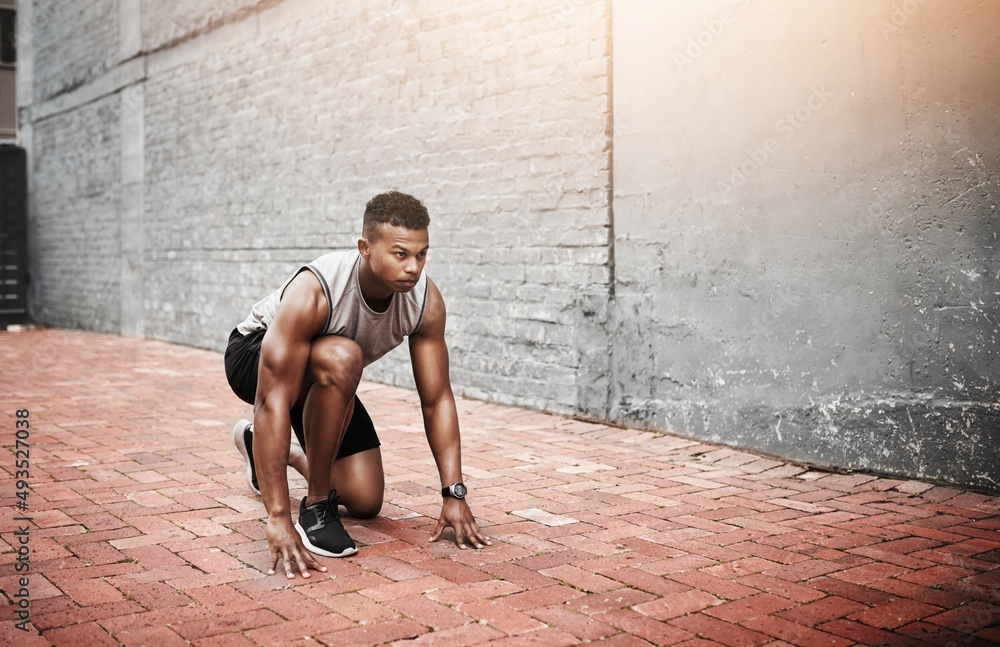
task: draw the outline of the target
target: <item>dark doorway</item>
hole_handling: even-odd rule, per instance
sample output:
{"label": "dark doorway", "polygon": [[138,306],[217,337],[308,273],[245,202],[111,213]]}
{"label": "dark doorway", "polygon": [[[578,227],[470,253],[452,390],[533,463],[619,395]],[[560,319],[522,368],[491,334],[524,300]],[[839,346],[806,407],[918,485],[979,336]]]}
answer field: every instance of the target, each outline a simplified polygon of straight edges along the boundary
{"label": "dark doorway", "polygon": [[0,148],[0,326],[29,322],[28,295],[27,211],[26,206],[26,155],[23,148],[3,144]]}

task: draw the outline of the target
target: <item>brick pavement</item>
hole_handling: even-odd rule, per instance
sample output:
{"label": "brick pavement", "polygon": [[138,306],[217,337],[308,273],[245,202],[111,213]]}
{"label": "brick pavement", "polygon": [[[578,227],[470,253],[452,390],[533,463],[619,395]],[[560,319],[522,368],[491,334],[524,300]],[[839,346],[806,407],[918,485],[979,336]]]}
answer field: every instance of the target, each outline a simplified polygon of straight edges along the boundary
{"label": "brick pavement", "polygon": [[[414,393],[366,382],[362,388],[383,442],[388,504],[373,521],[344,520],[361,549],[351,559],[323,559],[330,571],[306,580],[267,575],[262,503],[246,489],[239,456],[230,443],[231,424],[249,410],[227,390],[220,354],[160,342],[78,332],[41,330],[0,334],[0,418],[4,426],[0,520],[0,586],[8,597],[0,622],[0,644],[65,645],[542,645],[550,647],[600,641],[610,645],[984,645],[1000,643],[1000,501],[995,497],[912,481],[829,473],[672,436],[604,426],[512,407],[460,400],[465,466],[472,507],[495,544],[484,551],[461,551],[452,544],[427,542],[441,504],[433,464],[423,434]],[[36,633],[15,629],[17,578],[13,428],[20,408],[30,409],[30,613]],[[291,496],[302,496],[305,483],[295,477]]]}

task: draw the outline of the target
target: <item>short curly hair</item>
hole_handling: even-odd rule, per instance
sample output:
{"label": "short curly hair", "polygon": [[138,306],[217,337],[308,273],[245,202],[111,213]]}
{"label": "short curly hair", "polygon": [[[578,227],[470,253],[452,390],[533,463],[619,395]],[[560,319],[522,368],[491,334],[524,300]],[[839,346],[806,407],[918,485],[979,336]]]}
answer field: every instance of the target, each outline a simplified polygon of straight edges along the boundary
{"label": "short curly hair", "polygon": [[370,241],[376,237],[378,225],[387,224],[394,226],[400,226],[410,230],[417,231],[427,229],[430,221],[428,211],[420,201],[413,196],[396,191],[391,191],[374,196],[366,205],[363,222],[363,237]]}

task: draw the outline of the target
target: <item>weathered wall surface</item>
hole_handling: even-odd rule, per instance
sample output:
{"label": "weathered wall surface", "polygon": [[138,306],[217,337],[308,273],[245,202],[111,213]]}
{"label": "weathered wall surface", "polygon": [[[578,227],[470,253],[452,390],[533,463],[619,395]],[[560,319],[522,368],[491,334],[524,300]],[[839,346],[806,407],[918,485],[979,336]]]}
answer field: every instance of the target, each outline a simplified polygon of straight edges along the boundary
{"label": "weathered wall surface", "polygon": [[615,2],[615,212],[614,417],[812,462],[1000,487],[994,459],[1000,449],[998,346],[1000,140],[994,123],[1000,111],[1000,15],[991,1],[822,3],[723,1],[700,4]]}
{"label": "weathered wall surface", "polygon": [[[253,302],[275,289],[296,266],[330,250],[356,246],[365,202],[376,193],[397,188],[422,198],[432,214],[430,273],[448,302],[453,379],[460,393],[563,411],[588,410],[602,416],[607,398],[591,399],[595,385],[608,392],[603,370],[594,378],[586,350],[603,330],[591,324],[594,301],[605,304],[609,287],[609,21],[603,1],[539,7],[530,2],[472,4],[442,1],[343,3],[320,0],[229,0],[171,3],[125,0],[90,9],[85,22],[108,18],[121,23],[120,46],[106,45],[125,62],[109,72],[98,67],[82,87],[51,48],[35,48],[36,83],[48,88],[21,116],[34,131],[32,157],[43,170],[87,140],[83,129],[56,148],[42,146],[46,131],[91,109],[89,101],[119,103],[120,113],[107,127],[125,136],[99,145],[93,154],[122,159],[122,170],[93,168],[113,185],[118,177],[128,190],[108,203],[120,212],[122,231],[110,224],[103,233],[118,236],[120,267],[93,266],[115,281],[106,292],[122,299],[103,303],[102,318],[126,332],[219,349]],[[41,289],[36,296],[40,320],[60,325],[89,325],[57,313],[91,309],[91,290],[72,291],[66,283],[57,300]],[[39,268],[90,265],[85,251],[39,226]],[[405,348],[369,369],[368,378],[404,384],[411,382]],[[41,170],[34,176],[36,204],[51,200],[63,179]],[[38,27],[46,39],[77,40],[62,14]],[[85,216],[69,202],[51,207],[67,228]],[[58,87],[49,78],[74,78]]]}

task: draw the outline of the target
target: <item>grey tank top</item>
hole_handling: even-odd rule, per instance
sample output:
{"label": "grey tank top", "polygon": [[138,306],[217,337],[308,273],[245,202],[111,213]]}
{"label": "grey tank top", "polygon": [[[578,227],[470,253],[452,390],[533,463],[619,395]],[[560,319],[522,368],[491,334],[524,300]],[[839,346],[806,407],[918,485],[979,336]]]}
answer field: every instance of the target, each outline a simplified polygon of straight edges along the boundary
{"label": "grey tank top", "polygon": [[389,306],[384,312],[376,312],[369,307],[362,296],[358,276],[361,256],[357,250],[347,252],[334,252],[326,254],[297,270],[275,292],[253,305],[250,315],[236,327],[242,335],[267,328],[275,317],[283,292],[293,278],[303,271],[311,271],[320,282],[329,307],[324,334],[347,337],[358,343],[363,352],[366,367],[402,343],[405,338],[420,329],[425,313],[429,279],[423,273],[414,288],[406,293],[394,293]]}

